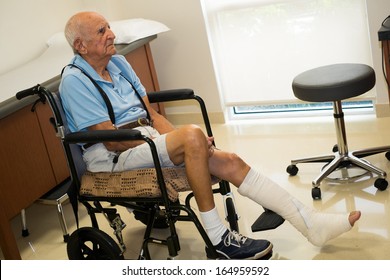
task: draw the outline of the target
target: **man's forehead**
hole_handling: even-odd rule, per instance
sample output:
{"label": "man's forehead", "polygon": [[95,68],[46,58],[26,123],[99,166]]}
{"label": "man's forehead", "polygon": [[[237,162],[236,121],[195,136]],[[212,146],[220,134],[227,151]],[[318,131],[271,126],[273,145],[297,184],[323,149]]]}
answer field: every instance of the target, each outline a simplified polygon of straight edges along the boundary
{"label": "man's forehead", "polygon": [[109,23],[102,17],[90,17],[89,19],[85,19],[82,26],[83,26],[84,31],[90,32],[97,31],[102,27],[103,27]]}
{"label": "man's forehead", "polygon": [[82,20],[85,24],[86,25],[91,25],[89,26],[95,25],[99,25],[108,23],[107,22],[107,21],[104,17],[99,14],[93,13],[89,13],[84,15]]}

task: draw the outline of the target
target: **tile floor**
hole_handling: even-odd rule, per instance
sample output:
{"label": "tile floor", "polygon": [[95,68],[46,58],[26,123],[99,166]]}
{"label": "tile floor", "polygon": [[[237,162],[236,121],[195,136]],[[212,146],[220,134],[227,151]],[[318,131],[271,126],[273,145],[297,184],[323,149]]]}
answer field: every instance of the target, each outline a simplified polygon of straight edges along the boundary
{"label": "tile floor", "polygon": [[[323,117],[288,119],[274,119],[251,121],[246,123],[240,122],[214,126],[217,146],[222,149],[236,152],[244,158],[250,165],[266,174],[303,202],[319,210],[329,212],[347,212],[359,208],[363,213],[361,219],[351,231],[329,242],[321,248],[313,246],[287,222],[276,229],[264,232],[251,232],[251,225],[263,211],[262,207],[242,197],[234,190],[239,217],[240,232],[251,237],[268,239],[274,243],[273,260],[369,260],[390,259],[390,188],[385,191],[378,191],[373,185],[375,178],[368,176],[354,183],[335,183],[328,181],[321,183],[322,200],[314,201],[311,196],[311,181],[319,172],[322,164],[299,164],[299,174],[291,178],[285,171],[291,159],[324,154],[329,154],[336,141],[333,121],[331,115]],[[27,209],[27,221],[30,234],[27,238],[21,236],[20,216],[13,218],[13,227],[22,258],[30,260],[67,260],[66,246],[64,242],[54,207],[35,203]],[[349,150],[380,146],[390,145],[390,118],[376,118],[372,115],[346,115],[346,122]],[[182,249],[177,259],[205,259],[204,244],[192,223],[178,222],[177,226]],[[121,215],[128,225],[123,232],[127,247],[125,257],[131,259],[137,258],[145,226],[134,219],[132,215],[124,209],[120,209]],[[390,164],[383,154],[366,157],[367,160],[390,173]],[[69,232],[75,231],[75,222],[70,204],[65,204],[65,211]],[[153,259],[167,259],[166,247],[153,246],[151,251]],[[90,226],[90,220],[81,206],[80,213],[80,226]],[[224,212],[220,195],[216,195],[216,201],[222,217]],[[113,233],[105,220],[100,223],[107,233]],[[162,236],[166,230],[159,230]],[[0,260],[4,258],[0,251]]]}

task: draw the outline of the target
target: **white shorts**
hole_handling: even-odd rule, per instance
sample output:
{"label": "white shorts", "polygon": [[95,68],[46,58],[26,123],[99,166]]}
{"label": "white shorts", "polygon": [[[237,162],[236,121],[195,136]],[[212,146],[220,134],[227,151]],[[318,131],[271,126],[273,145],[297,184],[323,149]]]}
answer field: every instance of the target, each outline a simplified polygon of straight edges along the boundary
{"label": "white shorts", "polygon": [[[145,143],[134,148],[129,149],[121,153],[116,164],[113,161],[117,153],[108,151],[103,144],[99,143],[90,147],[84,151],[83,157],[89,171],[94,172],[119,172],[136,169],[154,167],[153,160],[149,144]],[[154,138],[153,140],[156,146],[160,161],[161,167],[174,167],[175,165],[170,159],[166,147],[166,135],[160,135],[153,127],[148,126],[134,128],[140,131],[143,135]]]}

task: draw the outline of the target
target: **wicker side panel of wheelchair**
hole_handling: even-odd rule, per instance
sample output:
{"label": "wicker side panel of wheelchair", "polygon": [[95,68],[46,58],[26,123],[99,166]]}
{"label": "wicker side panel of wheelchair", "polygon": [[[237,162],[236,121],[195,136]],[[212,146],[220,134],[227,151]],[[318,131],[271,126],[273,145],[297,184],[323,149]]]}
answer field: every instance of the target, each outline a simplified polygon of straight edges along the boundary
{"label": "wicker side panel of wheelchair", "polygon": [[[87,171],[82,177],[80,194],[84,195],[108,197],[156,197],[161,196],[161,192],[157,182],[156,172],[154,168],[141,169],[115,173],[102,172],[94,173]],[[178,192],[191,190],[190,189],[185,172],[185,168],[162,168],[168,195],[168,196],[171,201],[177,201],[179,194]]]}

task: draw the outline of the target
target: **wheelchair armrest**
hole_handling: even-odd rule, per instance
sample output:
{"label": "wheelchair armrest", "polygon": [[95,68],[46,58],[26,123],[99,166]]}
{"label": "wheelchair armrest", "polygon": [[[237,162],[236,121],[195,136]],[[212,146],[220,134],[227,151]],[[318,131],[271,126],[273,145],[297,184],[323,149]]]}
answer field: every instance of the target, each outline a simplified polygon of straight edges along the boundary
{"label": "wheelchair armrest", "polygon": [[173,101],[185,100],[190,99],[194,99],[195,95],[193,90],[191,89],[174,89],[172,90],[166,90],[155,92],[151,92],[147,93],[148,97],[150,103],[164,102]]}
{"label": "wheelchair armrest", "polygon": [[174,89],[172,90],[166,90],[155,92],[151,92],[147,93],[148,97],[150,103],[162,102],[173,101],[187,100],[192,99],[197,101],[200,107],[204,123],[205,124],[208,136],[213,136],[212,132],[210,122],[206,108],[205,102],[203,100],[200,96],[196,95],[192,89]]}
{"label": "wheelchair armrest", "polygon": [[115,141],[120,142],[118,141],[135,140],[145,140],[145,136],[142,136],[141,132],[137,130],[125,129],[120,129],[118,130],[101,130],[85,131],[70,133],[64,137],[64,141],[68,143],[97,143],[109,141]]}

